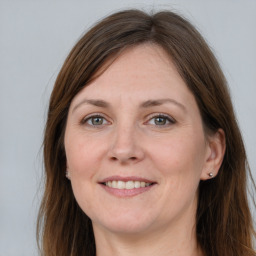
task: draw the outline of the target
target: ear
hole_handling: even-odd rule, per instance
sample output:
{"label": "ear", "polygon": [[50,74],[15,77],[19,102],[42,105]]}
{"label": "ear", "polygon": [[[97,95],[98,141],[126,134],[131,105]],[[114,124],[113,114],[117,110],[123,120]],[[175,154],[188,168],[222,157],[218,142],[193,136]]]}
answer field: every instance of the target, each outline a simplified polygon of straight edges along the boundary
{"label": "ear", "polygon": [[224,131],[222,129],[218,129],[218,131],[214,134],[209,135],[207,139],[207,146],[205,164],[201,174],[201,180],[207,180],[213,178],[217,175],[223,160],[226,148],[225,135]]}
{"label": "ear", "polygon": [[66,171],[65,175],[67,179],[70,179],[70,175],[68,163],[66,165]]}

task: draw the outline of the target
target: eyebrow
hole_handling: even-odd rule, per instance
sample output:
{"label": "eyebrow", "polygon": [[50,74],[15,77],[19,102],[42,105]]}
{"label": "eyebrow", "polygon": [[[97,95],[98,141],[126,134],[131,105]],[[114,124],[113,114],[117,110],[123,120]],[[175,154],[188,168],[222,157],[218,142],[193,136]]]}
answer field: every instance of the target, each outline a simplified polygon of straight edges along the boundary
{"label": "eyebrow", "polygon": [[[164,98],[166,99],[148,100],[146,101],[141,103],[139,107],[142,108],[149,108],[151,107],[163,105],[165,103],[171,103],[177,106],[183,110],[186,111],[186,107],[182,104],[179,102],[173,99],[169,98]],[[76,105],[75,106],[72,111],[73,112],[82,105],[85,104],[92,105],[103,108],[110,108],[111,105],[107,102],[103,100],[97,99],[84,99]]]}
{"label": "eyebrow", "polygon": [[166,99],[149,100],[146,101],[141,104],[140,107],[145,108],[156,106],[159,106],[165,103],[171,103],[179,107],[185,111],[186,111],[186,107],[184,105],[177,101],[173,99],[169,98],[164,98]]}
{"label": "eyebrow", "polygon": [[110,107],[110,104],[105,101],[98,99],[85,99],[83,100],[79,103],[76,105],[75,106],[72,111],[73,112],[82,105],[85,104],[97,106],[97,107],[108,108]]}

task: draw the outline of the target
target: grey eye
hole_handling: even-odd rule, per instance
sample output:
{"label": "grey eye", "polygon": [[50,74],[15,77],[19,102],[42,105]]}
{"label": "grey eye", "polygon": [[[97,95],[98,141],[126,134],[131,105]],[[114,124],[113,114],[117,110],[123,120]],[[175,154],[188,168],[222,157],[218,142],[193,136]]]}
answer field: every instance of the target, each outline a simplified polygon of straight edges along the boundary
{"label": "grey eye", "polygon": [[167,122],[168,121],[166,117],[155,117],[154,120],[155,125],[165,125]]}
{"label": "grey eye", "polygon": [[82,124],[86,124],[90,126],[99,126],[107,124],[108,122],[105,118],[101,116],[95,115],[96,116],[91,116],[82,120]]}
{"label": "grey eye", "polygon": [[94,125],[102,125],[104,121],[104,118],[100,117],[92,117],[91,120],[91,124]]}
{"label": "grey eye", "polygon": [[154,116],[148,121],[148,124],[155,126],[164,126],[164,127],[174,124],[176,121],[171,117],[167,115],[159,114],[158,114]]}

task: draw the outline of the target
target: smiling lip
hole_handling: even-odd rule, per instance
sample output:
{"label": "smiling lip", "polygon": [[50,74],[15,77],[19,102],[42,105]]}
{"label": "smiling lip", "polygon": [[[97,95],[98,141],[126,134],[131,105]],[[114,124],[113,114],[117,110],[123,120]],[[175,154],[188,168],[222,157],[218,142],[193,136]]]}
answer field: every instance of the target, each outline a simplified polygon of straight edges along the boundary
{"label": "smiling lip", "polygon": [[[128,197],[132,197],[148,191],[152,189],[157,183],[151,180],[135,176],[124,177],[118,176],[113,176],[106,178],[99,182],[99,183],[104,190],[112,195],[123,198]],[[124,182],[133,181],[141,182],[145,184],[150,184],[150,185],[143,187],[128,189],[124,188],[122,189],[110,187],[106,185],[107,182],[111,182],[113,181],[120,181]]]}
{"label": "smiling lip", "polygon": [[138,181],[148,183],[157,183],[155,182],[141,177],[133,176],[126,177],[118,176],[110,176],[112,177],[108,177],[99,182],[100,183],[105,183],[109,181],[121,181],[125,182],[130,181]]}

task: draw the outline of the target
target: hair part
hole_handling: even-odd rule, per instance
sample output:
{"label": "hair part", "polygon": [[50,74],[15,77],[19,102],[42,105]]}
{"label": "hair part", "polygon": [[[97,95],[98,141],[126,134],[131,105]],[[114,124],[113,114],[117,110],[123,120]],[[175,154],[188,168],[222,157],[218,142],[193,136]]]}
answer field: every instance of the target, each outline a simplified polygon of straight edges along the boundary
{"label": "hair part", "polygon": [[247,184],[248,174],[251,175],[241,134],[238,127],[225,78],[216,59],[205,41],[195,28],[185,19],[171,11],[163,11],[150,15],[138,10],[126,10],[107,17],[92,28],[77,42],[65,61],[57,78],[51,95],[45,132],[44,143],[44,159],[46,179],[45,190],[38,218],[37,237],[44,256],[54,256],[58,255],[67,256],[96,255],[96,250],[91,220],[86,215],[79,207],[74,197],[70,182],[65,178],[66,160],[64,145],[64,139],[65,129],[69,107],[73,98],[86,86],[102,72],[127,48],[141,44],[152,43],[162,47],[172,60],[181,76],[194,96],[198,105],[206,131],[215,133],[219,128],[224,130],[226,138],[226,152],[217,177],[208,181],[201,181],[199,185],[199,195],[196,224],[196,232],[199,245],[207,256],[249,256],[256,255],[253,249],[252,240],[255,233],[248,204],[247,193]]}

